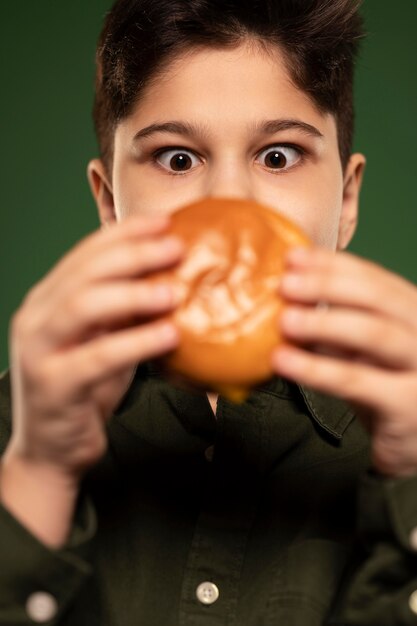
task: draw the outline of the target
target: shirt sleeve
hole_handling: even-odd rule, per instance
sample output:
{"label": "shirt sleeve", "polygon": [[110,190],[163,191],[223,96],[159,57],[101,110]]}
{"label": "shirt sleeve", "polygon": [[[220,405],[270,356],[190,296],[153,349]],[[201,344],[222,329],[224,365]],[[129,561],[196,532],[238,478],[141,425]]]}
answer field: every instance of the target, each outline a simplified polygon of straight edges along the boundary
{"label": "shirt sleeve", "polygon": [[329,626],[409,626],[417,624],[417,474],[411,477],[398,479],[387,479],[369,472],[364,478],[359,491],[358,512],[358,527],[360,542],[355,560],[346,576],[333,616],[329,622]]}
{"label": "shirt sleeve", "polygon": [[[57,626],[61,623],[66,612],[75,601],[85,582],[90,578],[92,571],[92,547],[97,525],[95,511],[88,497],[83,494],[79,497],[69,538],[65,545],[58,550],[50,549],[35,537],[0,503],[0,626],[23,626],[36,623],[52,626]],[[0,373],[0,455],[7,446],[11,430],[11,394],[10,371]]]}
{"label": "shirt sleeve", "polygon": [[81,496],[77,508],[70,536],[65,546],[57,550],[50,549],[39,541],[9,513],[5,507],[0,506],[0,626],[21,626],[39,623],[51,626],[59,625],[63,616],[75,601],[86,580],[91,576],[92,570],[90,559],[93,538],[96,531],[96,517],[93,506],[85,496]]}

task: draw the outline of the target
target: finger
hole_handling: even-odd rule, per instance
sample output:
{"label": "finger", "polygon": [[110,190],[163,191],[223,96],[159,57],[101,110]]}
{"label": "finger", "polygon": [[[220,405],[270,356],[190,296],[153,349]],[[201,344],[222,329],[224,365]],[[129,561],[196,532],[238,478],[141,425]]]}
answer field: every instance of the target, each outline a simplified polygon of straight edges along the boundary
{"label": "finger", "polygon": [[107,225],[94,231],[78,242],[73,251],[85,252],[87,256],[102,249],[107,249],[109,245],[119,242],[137,241],[144,238],[157,236],[168,232],[171,221],[170,216],[152,216],[134,215],[126,218],[119,222],[112,222]]}
{"label": "finger", "polygon": [[132,282],[104,283],[78,293],[66,306],[62,306],[59,315],[55,310],[50,313],[49,319],[44,319],[44,326],[47,330],[47,341],[44,340],[44,349],[48,350],[81,340],[85,341],[88,337],[88,332],[98,328],[113,328],[123,322],[140,318],[147,319],[151,316],[161,315],[172,310],[178,301],[178,295],[172,284],[153,284],[149,281],[143,280]]}
{"label": "finger", "polygon": [[71,397],[72,393],[87,390],[90,386],[116,374],[125,368],[133,366],[139,362],[160,356],[175,348],[179,341],[179,333],[174,325],[165,321],[158,321],[146,325],[120,330],[111,334],[103,335],[81,346],[50,357],[44,373],[49,378],[52,372],[60,386],[59,393]]}
{"label": "finger", "polygon": [[359,403],[370,408],[378,410],[384,410],[392,404],[393,389],[396,379],[400,374],[387,373],[372,366],[310,353],[295,347],[284,345],[274,351],[272,357],[272,367],[277,374],[314,388],[325,393],[338,396],[352,402]]}
{"label": "finger", "polygon": [[129,278],[136,277],[171,266],[179,261],[184,253],[184,246],[179,238],[172,236],[167,236],[157,239],[145,240],[132,245],[121,244],[103,252],[90,260],[84,269],[89,282],[119,278]]}
{"label": "finger", "polygon": [[[90,274],[94,275],[94,265],[99,265],[106,256],[123,255],[123,250],[126,257],[130,256],[128,250],[133,250],[145,239],[153,240],[167,236],[170,220],[167,216],[149,217],[136,216],[128,218],[122,222],[113,224],[104,229],[100,229],[87,236],[75,245],[31,291],[27,300],[34,302],[41,302],[48,298],[51,293],[57,293],[64,288],[74,280],[80,281],[84,278],[90,279]],[[90,273],[86,270],[92,266]]]}
{"label": "finger", "polygon": [[282,295],[289,300],[310,304],[324,301],[334,305],[355,307],[379,312],[386,316],[397,319],[415,329],[417,328],[417,288],[406,280],[370,262],[347,253],[337,253],[327,250],[316,248],[311,250],[307,249],[297,249],[287,256],[288,269],[281,282],[280,289]]}
{"label": "finger", "polygon": [[369,313],[352,309],[299,307],[291,306],[283,311],[280,322],[281,329],[285,337],[292,341],[304,343],[317,343],[336,347],[355,352],[361,356],[369,357],[378,363],[390,368],[413,368],[417,366],[417,339],[416,334],[403,325]]}
{"label": "finger", "polygon": [[[175,240],[165,237],[159,240],[142,242],[134,246],[119,245],[93,259],[88,267],[75,270],[69,278],[64,278],[57,274],[54,279],[45,287],[39,287],[37,292],[31,297],[31,317],[30,324],[33,329],[33,334],[38,334],[41,338],[45,336],[45,330],[48,334],[57,327],[55,342],[63,335],[64,329],[68,328],[68,336],[75,336],[78,330],[83,323],[83,316],[77,323],[77,314],[88,315],[90,322],[93,298],[87,294],[94,286],[94,280],[104,279],[129,278],[168,268],[181,260],[183,253],[183,246]],[[137,306],[145,305],[149,293],[143,293],[143,299],[138,292]],[[97,317],[96,322],[100,322],[101,312],[98,308],[94,307]],[[113,282],[112,288],[118,289]],[[122,301],[126,302],[126,294]],[[104,305],[103,299],[99,302]]]}

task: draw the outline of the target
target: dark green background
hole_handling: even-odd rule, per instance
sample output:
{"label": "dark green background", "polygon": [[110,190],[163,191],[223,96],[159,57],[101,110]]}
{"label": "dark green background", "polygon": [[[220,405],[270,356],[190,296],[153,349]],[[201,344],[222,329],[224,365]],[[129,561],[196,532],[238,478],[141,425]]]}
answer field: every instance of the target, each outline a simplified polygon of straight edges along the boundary
{"label": "dark green background", "polygon": [[[1,65],[1,146],[0,273],[1,295],[0,318],[0,370],[8,364],[7,333],[9,319],[32,284],[39,280],[60,257],[82,236],[97,227],[98,221],[85,176],[86,163],[96,152],[90,112],[92,107],[95,45],[103,16],[111,4],[111,0],[28,1],[8,4],[7,13],[3,7],[0,25]],[[417,83],[416,74],[417,46],[417,3],[413,0],[404,0],[394,3],[377,0],[365,0],[364,9],[369,35],[363,50],[357,74],[357,127],[355,147],[366,154],[368,159],[359,230],[351,247],[352,251],[375,260],[417,282],[416,248],[417,240],[417,206],[415,188],[417,176]]]}

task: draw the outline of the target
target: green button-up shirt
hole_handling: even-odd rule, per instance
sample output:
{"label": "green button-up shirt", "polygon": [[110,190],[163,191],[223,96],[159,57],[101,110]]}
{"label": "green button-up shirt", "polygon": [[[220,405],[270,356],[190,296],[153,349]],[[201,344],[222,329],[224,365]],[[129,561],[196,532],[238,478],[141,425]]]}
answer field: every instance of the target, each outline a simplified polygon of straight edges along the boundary
{"label": "green button-up shirt", "polygon": [[[417,477],[390,481],[369,472],[369,441],[351,409],[341,401],[276,378],[253,392],[245,403],[238,406],[220,397],[215,418],[205,394],[173,387],[148,364],[138,369],[127,393],[108,425],[109,448],[103,460],[86,475],[70,538],[64,548],[51,551],[39,542],[4,509],[0,507],[0,626],[21,626],[36,623],[65,626],[291,626],[356,625],[395,626],[417,624],[417,558],[416,547],[417,505]],[[0,446],[3,451],[11,430],[9,378],[7,374],[0,383]],[[40,613],[33,609],[42,592]]]}

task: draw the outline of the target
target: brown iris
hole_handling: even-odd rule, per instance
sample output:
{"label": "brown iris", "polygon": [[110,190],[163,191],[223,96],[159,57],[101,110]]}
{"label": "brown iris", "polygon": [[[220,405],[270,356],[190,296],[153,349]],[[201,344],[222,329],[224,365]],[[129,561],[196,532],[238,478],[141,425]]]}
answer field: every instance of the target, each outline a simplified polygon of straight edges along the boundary
{"label": "brown iris", "polygon": [[190,156],[184,153],[179,153],[172,157],[170,161],[170,166],[172,170],[177,171],[184,171],[188,170],[192,166],[192,162]]}
{"label": "brown iris", "polygon": [[274,169],[280,169],[285,167],[287,163],[287,159],[283,153],[277,150],[272,150],[268,152],[265,158],[265,163],[267,167]]}

